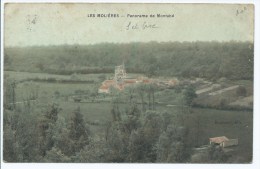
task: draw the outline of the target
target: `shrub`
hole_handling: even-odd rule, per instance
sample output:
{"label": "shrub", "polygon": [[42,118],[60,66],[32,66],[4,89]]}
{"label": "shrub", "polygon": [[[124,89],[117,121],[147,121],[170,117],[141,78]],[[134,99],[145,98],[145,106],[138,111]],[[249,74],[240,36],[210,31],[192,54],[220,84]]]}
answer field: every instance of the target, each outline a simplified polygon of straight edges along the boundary
{"label": "shrub", "polygon": [[239,86],[236,91],[237,96],[241,96],[245,97],[247,93],[246,88],[243,86]]}

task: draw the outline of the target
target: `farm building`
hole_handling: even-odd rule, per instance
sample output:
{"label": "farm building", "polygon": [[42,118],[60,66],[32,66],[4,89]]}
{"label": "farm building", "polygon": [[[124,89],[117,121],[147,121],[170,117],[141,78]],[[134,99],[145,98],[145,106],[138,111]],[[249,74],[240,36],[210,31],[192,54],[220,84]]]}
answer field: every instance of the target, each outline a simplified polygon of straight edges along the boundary
{"label": "farm building", "polygon": [[121,91],[122,90],[127,86],[132,85],[138,83],[138,79],[132,78],[127,77],[127,76],[124,64],[115,67],[115,74],[113,79],[111,80],[105,80],[100,87],[98,91],[98,93],[110,93],[110,88],[112,87]]}
{"label": "farm building", "polygon": [[116,84],[114,80],[105,80],[100,87],[98,91],[98,93],[109,93],[110,87],[116,86],[114,85]]}
{"label": "farm building", "polygon": [[109,93],[109,86],[103,85],[98,89],[98,93]]}
{"label": "farm building", "polygon": [[103,82],[98,90],[98,93],[103,93],[107,94],[111,92],[110,91],[111,87],[112,87],[121,91],[125,89],[125,87],[132,85],[134,85],[140,83],[146,84],[150,84],[152,83],[157,85],[158,86],[170,87],[175,85],[178,84],[178,80],[176,79],[167,80],[151,79],[148,78],[143,76],[139,76],[138,78],[132,78],[127,76],[124,64],[123,65],[117,66],[115,68],[115,74],[113,79],[111,80],[106,80]]}
{"label": "farm building", "polygon": [[220,136],[220,137],[209,138],[210,144],[211,146],[212,144],[215,145],[213,144],[219,145],[224,148],[227,147],[231,146],[238,145],[238,139],[228,139],[228,138],[224,136]]}

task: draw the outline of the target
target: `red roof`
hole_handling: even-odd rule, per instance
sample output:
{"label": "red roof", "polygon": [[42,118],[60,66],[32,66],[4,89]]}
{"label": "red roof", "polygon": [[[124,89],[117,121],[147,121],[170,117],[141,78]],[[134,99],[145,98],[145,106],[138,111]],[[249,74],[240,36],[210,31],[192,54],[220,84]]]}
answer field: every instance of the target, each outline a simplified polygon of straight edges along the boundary
{"label": "red roof", "polygon": [[150,83],[150,80],[149,79],[145,79],[144,78],[143,83]]}
{"label": "red roof", "polygon": [[220,136],[220,137],[209,138],[210,142],[213,142],[219,144],[225,141],[226,141],[230,140],[228,138],[224,136]]}
{"label": "red roof", "polygon": [[102,83],[105,84],[114,84],[116,82],[113,80],[106,80]]}
{"label": "red roof", "polygon": [[136,83],[136,79],[128,79],[123,82],[127,83]]}
{"label": "red roof", "polygon": [[124,89],[124,85],[120,84],[122,85],[119,85],[116,87],[120,90]]}
{"label": "red roof", "polygon": [[109,86],[103,85],[98,89],[102,89],[105,90],[109,89]]}

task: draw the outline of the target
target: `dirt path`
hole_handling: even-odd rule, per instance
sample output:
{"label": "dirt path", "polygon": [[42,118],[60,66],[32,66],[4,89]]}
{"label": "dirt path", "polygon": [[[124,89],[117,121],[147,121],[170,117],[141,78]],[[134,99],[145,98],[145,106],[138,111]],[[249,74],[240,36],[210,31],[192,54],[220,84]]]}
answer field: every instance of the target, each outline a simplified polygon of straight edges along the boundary
{"label": "dirt path", "polygon": [[236,85],[229,87],[219,90],[218,90],[214,92],[209,93],[210,96],[214,96],[222,93],[230,90],[237,89],[235,88],[239,87],[239,85]]}

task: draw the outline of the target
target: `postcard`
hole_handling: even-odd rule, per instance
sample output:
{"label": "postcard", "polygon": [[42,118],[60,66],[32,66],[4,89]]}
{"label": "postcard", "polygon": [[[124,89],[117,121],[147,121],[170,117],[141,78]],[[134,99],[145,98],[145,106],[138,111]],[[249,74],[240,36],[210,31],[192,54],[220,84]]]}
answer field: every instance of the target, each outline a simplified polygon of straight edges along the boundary
{"label": "postcard", "polygon": [[251,3],[114,3],[64,3],[60,2],[50,3],[44,2],[38,3],[29,2],[25,3],[4,3],[3,21],[2,108],[2,159],[4,164],[15,163],[99,163],[148,164],[152,163],[171,164],[252,164],[254,158],[253,153],[254,103],[254,78],[255,6]]}

